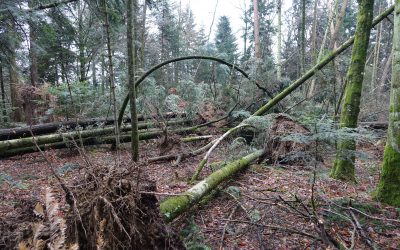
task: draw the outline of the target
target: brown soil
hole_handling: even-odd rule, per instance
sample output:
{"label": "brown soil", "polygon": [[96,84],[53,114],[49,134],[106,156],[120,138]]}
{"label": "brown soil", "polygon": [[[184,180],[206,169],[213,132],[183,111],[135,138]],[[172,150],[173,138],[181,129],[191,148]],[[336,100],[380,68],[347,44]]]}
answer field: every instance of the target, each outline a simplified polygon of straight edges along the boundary
{"label": "brown soil", "polygon": [[[69,164],[80,166],[64,173],[62,179],[75,195],[84,226],[91,236],[83,241],[73,236],[76,230],[69,231],[70,243],[78,241],[90,250],[97,242],[94,236],[101,222],[105,220],[107,230],[114,232],[116,239],[107,234],[103,239],[117,249],[123,248],[119,241],[133,249],[148,249],[181,248],[182,246],[173,230],[186,232],[186,245],[207,245],[215,249],[334,249],[321,241],[315,224],[310,215],[314,212],[311,203],[313,189],[316,207],[315,212],[331,236],[349,247],[352,243],[353,226],[350,213],[347,207],[351,206],[365,214],[354,211],[354,215],[362,227],[362,231],[356,230],[354,241],[354,249],[369,249],[368,239],[380,249],[400,249],[400,219],[398,209],[375,202],[371,197],[378,181],[383,147],[377,147],[372,144],[363,144],[359,150],[367,153],[373,158],[356,162],[357,184],[350,184],[330,179],[328,175],[331,167],[332,152],[327,151],[321,152],[324,161],[319,163],[291,165],[273,164],[256,164],[226,184],[213,198],[178,218],[169,227],[164,224],[158,214],[158,202],[172,194],[183,192],[190,187],[187,183],[199,161],[201,156],[184,160],[177,166],[173,168],[173,162],[146,164],[145,159],[158,155],[157,142],[141,143],[142,161],[136,165],[130,161],[129,152],[122,150],[118,171],[109,179],[107,167],[115,164],[116,155],[107,148],[88,149],[83,155],[65,149],[44,152],[46,156],[57,171]],[[39,152],[18,157],[8,158],[0,162],[0,174],[7,174],[7,180],[0,183],[0,249],[6,249],[31,236],[32,222],[43,222],[32,213],[35,205],[43,200],[46,185],[57,189],[64,217],[71,228],[75,225],[77,217],[65,200],[65,195],[56,179],[51,176],[51,166],[42,159]],[[105,197],[113,206],[124,227],[132,237],[130,241],[110,213],[109,207],[98,198]],[[222,145],[212,156],[209,162],[225,160],[228,155],[238,155]],[[180,150],[188,150],[200,147],[206,142],[198,142],[190,145],[184,144]],[[137,169],[142,170],[138,192],[136,187]],[[316,169],[316,182],[312,190],[312,179],[314,168]],[[210,173],[210,168],[202,172],[202,178]],[[95,217],[96,212],[102,216]]]}

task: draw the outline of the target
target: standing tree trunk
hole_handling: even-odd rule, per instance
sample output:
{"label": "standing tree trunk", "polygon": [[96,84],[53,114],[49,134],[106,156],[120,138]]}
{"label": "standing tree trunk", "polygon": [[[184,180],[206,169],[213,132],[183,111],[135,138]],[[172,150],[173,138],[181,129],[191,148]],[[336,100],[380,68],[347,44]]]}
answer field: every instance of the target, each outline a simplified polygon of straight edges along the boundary
{"label": "standing tree trunk", "polygon": [[105,70],[106,72],[105,56],[103,50],[101,53],[101,92],[103,96],[105,92],[106,82]]}
{"label": "standing tree trunk", "polygon": [[119,135],[119,128],[117,116],[117,107],[115,90],[114,75],[113,67],[112,54],[111,42],[110,27],[108,17],[109,19],[108,14],[107,2],[108,1],[104,0],[102,2],[103,7],[104,19],[105,33],[106,31],[107,46],[109,70],[109,81],[111,96],[111,101],[113,109],[114,122],[115,126],[114,130],[115,132],[116,147],[118,150],[120,142]]}
{"label": "standing tree trunk", "polygon": [[395,6],[393,44],[392,80],[391,83],[389,124],[386,147],[384,153],[384,159],[380,181],[377,188],[376,195],[376,199],[385,203],[398,207],[400,207],[400,130],[400,119],[399,115],[400,109],[400,33],[400,0],[395,0]]}
{"label": "standing tree trunk", "polygon": [[242,60],[244,61],[249,58],[245,55],[247,55],[247,48],[248,30],[248,25],[249,21],[247,13],[246,1],[244,1],[243,19],[244,23],[243,41],[243,56]]}
{"label": "standing tree trunk", "polygon": [[[391,51],[387,58],[386,59],[385,65],[381,76],[380,81],[378,88],[379,88],[378,92],[377,96],[378,95],[379,100],[384,101],[385,101],[386,91],[387,90],[386,86],[386,82],[388,77],[392,62],[393,56],[393,46],[391,50]],[[383,122],[387,121],[387,114],[383,112],[380,112],[378,120],[379,122]]]}
{"label": "standing tree trunk", "polygon": [[[16,59],[16,50],[15,45],[10,49],[9,61],[8,70],[9,68],[10,90],[11,103],[13,110],[13,120],[16,122],[21,122],[22,120],[22,107],[21,103],[19,99],[17,87],[19,83],[17,68]],[[15,35],[15,23],[13,21],[9,20],[9,25],[10,33],[14,33],[14,34],[11,35]]]}
{"label": "standing tree trunk", "polygon": [[255,52],[255,56],[257,60],[261,60],[262,54],[261,55],[260,36],[260,24],[258,6],[258,0],[253,0],[253,8],[254,8],[253,12],[254,30],[254,40]]}
{"label": "standing tree trunk", "polygon": [[[323,40],[322,40],[320,49],[316,60],[315,63],[316,64],[320,62],[324,54],[325,49],[325,45],[327,40],[329,29],[333,20],[334,13],[338,2],[338,0],[335,0],[335,4],[330,8],[328,18],[328,22],[326,28],[324,32]],[[308,96],[310,96],[314,95],[315,91],[315,87],[316,77],[314,77],[311,82],[308,92]]]}
{"label": "standing tree trunk", "polygon": [[0,88],[1,92],[2,110],[3,120],[5,124],[7,121],[7,112],[6,107],[5,90],[4,84],[3,71],[3,65],[1,60],[0,63]]}
{"label": "standing tree trunk", "polygon": [[78,40],[79,60],[79,81],[82,82],[86,81],[86,67],[85,48],[85,44],[83,30],[83,18],[82,1],[78,1]]}
{"label": "standing tree trunk", "polygon": [[137,24],[136,23],[136,18],[137,0],[128,0],[127,3],[127,48],[128,56],[127,54],[128,64],[128,77],[129,99],[130,103],[131,123],[132,130],[131,133],[132,140],[131,141],[131,151],[132,159],[136,162],[139,158],[139,144],[138,123],[136,103],[135,73],[136,63],[136,47],[134,43],[136,35],[135,29]]}
{"label": "standing tree trunk", "polygon": [[[339,14],[337,18],[336,17],[336,22],[334,27],[332,26],[331,34],[331,38],[329,46],[329,49],[333,50],[337,49],[337,42],[340,29],[342,26],[343,21],[346,13],[346,8],[348,4],[348,0],[344,0]],[[332,92],[336,93],[335,88],[341,89],[342,87],[342,77],[339,69],[339,65],[338,61],[335,57],[332,62],[333,67],[335,75],[334,91]],[[340,97],[337,105],[335,101],[335,111],[340,109],[336,108],[340,106]],[[336,113],[334,117],[336,123],[337,116]]]}
{"label": "standing tree trunk", "polygon": [[[29,50],[30,70],[30,82],[33,87],[37,84],[39,78],[38,76],[38,72],[37,51],[37,44],[36,46],[37,38],[37,26],[34,20],[33,21],[31,16],[28,21],[29,27]],[[35,0],[30,0],[32,1],[28,1],[28,7],[32,9],[32,8],[37,6],[36,5],[37,1]]]}
{"label": "standing tree trunk", "polygon": [[305,29],[306,23],[305,25],[306,19],[306,0],[302,0],[302,12],[301,19],[302,17],[301,26],[301,45],[300,66],[300,70],[301,76],[305,71],[305,33]]}
{"label": "standing tree trunk", "polygon": [[147,5],[147,1],[145,0],[143,4],[142,21],[141,19],[142,24],[141,33],[141,38],[140,57],[140,68],[143,70],[145,67],[145,47],[146,33],[146,29]]}
{"label": "standing tree trunk", "polygon": [[317,12],[318,0],[314,0],[313,17],[312,34],[312,50],[311,48],[312,56],[312,62],[315,63],[317,62],[317,51],[316,47],[317,31]]}
{"label": "standing tree trunk", "polygon": [[96,73],[96,58],[93,58],[92,65],[92,83],[96,90],[97,90],[98,86],[97,78]]}
{"label": "standing tree trunk", "polygon": [[282,38],[282,27],[281,12],[282,4],[282,0],[278,0],[277,5],[278,24],[278,38],[277,57],[277,78],[278,82],[281,82],[282,78],[282,62],[281,58],[282,44],[281,46]]}
{"label": "standing tree trunk", "polygon": [[[375,88],[375,85],[377,81],[377,79],[375,79],[377,76],[378,67],[380,55],[380,48],[382,32],[382,23],[378,24],[376,39],[374,48],[373,53],[373,65],[372,72],[370,89],[371,93],[374,92]],[[381,11],[382,6],[379,6],[379,14]],[[377,98],[375,98],[376,103],[377,105]],[[377,97],[376,94],[375,97]]]}
{"label": "standing tree trunk", "polygon": [[[358,0],[359,7],[358,8],[357,20],[354,45],[352,51],[351,61],[347,76],[348,82],[345,91],[345,95],[340,118],[340,124],[341,128],[356,128],[360,107],[361,92],[368,47],[370,31],[372,26],[373,8],[374,0]],[[343,139],[345,138],[339,140],[336,157],[333,168],[331,172],[331,177],[338,179],[349,181],[355,181],[354,167],[356,143],[354,139]]]}

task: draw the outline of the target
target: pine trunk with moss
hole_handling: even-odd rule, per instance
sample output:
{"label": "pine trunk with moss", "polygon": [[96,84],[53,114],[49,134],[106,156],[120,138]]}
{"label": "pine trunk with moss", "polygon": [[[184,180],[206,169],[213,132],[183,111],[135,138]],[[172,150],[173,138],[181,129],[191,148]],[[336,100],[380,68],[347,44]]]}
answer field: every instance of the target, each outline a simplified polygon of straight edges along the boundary
{"label": "pine trunk with moss", "polygon": [[400,119],[399,115],[400,109],[400,0],[396,0],[394,23],[393,46],[392,78],[391,83],[390,105],[389,116],[389,126],[387,138],[387,142],[384,153],[384,159],[380,181],[377,188],[376,196],[375,198],[380,201],[395,206],[400,207]]}
{"label": "pine trunk with moss", "polygon": [[[345,91],[345,95],[340,118],[340,128],[356,128],[360,107],[360,102],[362,89],[362,85],[369,41],[370,31],[372,27],[373,11],[374,0],[358,0],[359,5],[358,9],[355,39],[352,51],[351,61],[347,76],[348,82]],[[339,140],[336,157],[333,168],[331,172],[331,177],[337,179],[348,181],[355,181],[355,174],[354,167],[356,143],[354,139],[349,139],[343,138]]]}

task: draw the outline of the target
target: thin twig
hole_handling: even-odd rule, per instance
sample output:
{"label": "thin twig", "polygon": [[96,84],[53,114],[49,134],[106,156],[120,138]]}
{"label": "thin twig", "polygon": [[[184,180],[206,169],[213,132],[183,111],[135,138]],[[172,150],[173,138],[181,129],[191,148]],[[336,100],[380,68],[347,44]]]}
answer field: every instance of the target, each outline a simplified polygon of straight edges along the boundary
{"label": "thin twig", "polygon": [[112,215],[115,221],[122,231],[125,233],[129,240],[131,240],[131,238],[129,234],[126,230],[124,226],[122,224],[112,204],[107,199],[102,196],[99,196],[98,199],[102,200],[110,209]]}
{"label": "thin twig", "polygon": [[349,211],[349,213],[351,216],[353,220],[355,225],[356,225],[356,229],[357,229],[361,236],[361,237],[366,244],[372,249],[377,249],[376,245],[375,244],[366,234],[357,218],[353,212],[354,211]]}
{"label": "thin twig", "polygon": [[232,210],[228,218],[228,220],[224,226],[222,233],[220,244],[220,245],[219,249],[222,250],[223,248],[224,239],[227,227],[234,214],[239,206],[240,205],[236,205]]}

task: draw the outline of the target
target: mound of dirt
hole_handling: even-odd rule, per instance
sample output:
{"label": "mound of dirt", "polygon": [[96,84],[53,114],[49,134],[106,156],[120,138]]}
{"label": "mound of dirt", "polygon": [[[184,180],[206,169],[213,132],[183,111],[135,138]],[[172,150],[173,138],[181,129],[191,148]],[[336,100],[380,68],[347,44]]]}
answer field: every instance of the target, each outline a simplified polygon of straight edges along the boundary
{"label": "mound of dirt", "polygon": [[109,169],[102,167],[97,167],[78,177],[70,185],[62,184],[60,190],[54,187],[47,187],[42,203],[24,205],[25,217],[21,212],[21,218],[17,218],[13,221],[2,221],[0,225],[0,232],[10,231],[9,235],[3,235],[1,247],[8,249],[134,249],[185,249],[176,233],[169,228],[159,214],[158,200],[154,194],[156,190],[156,184],[143,174],[137,186],[137,168],[121,168],[110,173]]}
{"label": "mound of dirt", "polygon": [[281,163],[292,165],[292,164],[303,165],[310,161],[310,156],[311,143],[307,142],[307,137],[311,134],[310,130],[287,115],[283,114],[275,114],[271,125],[266,129],[267,139],[265,143],[266,151],[265,157],[269,163]]}

